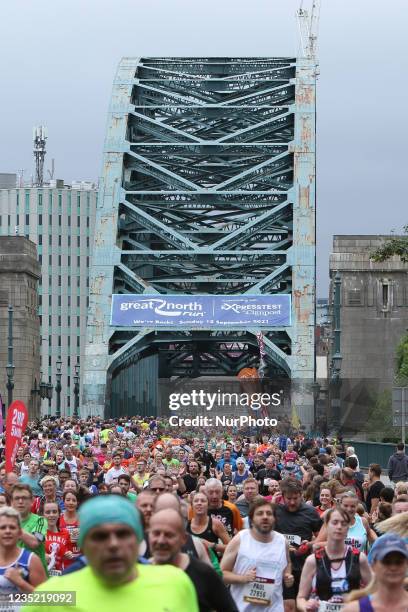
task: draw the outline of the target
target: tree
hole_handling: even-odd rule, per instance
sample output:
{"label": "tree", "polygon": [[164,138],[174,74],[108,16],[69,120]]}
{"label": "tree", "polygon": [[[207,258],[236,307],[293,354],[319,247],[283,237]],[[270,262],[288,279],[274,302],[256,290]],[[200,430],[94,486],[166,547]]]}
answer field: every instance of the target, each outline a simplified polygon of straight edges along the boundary
{"label": "tree", "polygon": [[408,263],[408,225],[405,225],[403,229],[404,236],[386,238],[383,244],[371,253],[371,259],[375,262],[383,262],[395,255],[399,255],[403,263]]}
{"label": "tree", "polygon": [[401,340],[397,348],[396,354],[397,358],[396,369],[396,379],[398,383],[402,386],[406,386],[408,381],[408,332]]}
{"label": "tree", "polygon": [[392,407],[392,396],[390,390],[385,390],[382,392],[373,394],[370,403],[373,406],[369,413],[367,421],[367,430],[368,440],[378,442],[383,442],[388,439],[394,439],[396,436],[396,430],[393,426]]}

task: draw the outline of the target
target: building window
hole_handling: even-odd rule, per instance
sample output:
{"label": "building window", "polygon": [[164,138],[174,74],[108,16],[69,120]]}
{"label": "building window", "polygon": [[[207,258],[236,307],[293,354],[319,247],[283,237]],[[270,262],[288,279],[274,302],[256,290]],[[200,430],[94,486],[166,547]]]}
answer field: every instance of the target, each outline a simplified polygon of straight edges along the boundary
{"label": "building window", "polygon": [[79,269],[81,261],[81,260],[80,256],[77,256],[77,266]]}
{"label": "building window", "polygon": [[67,336],[67,346],[70,347],[71,343],[71,337],[69,336]]}
{"label": "building window", "polygon": [[[49,266],[52,266],[52,256],[50,253],[49,258]],[[52,282],[48,283],[51,284],[51,283]],[[51,277],[50,278],[51,280]]]}
{"label": "building window", "polygon": [[42,241],[43,237],[42,234],[39,234],[38,237],[38,244],[41,245],[42,245]]}
{"label": "building window", "polygon": [[58,264],[60,268],[62,264],[62,257],[60,254],[58,257]]}
{"label": "building window", "polygon": [[60,228],[62,225],[62,215],[58,215],[58,224]]}
{"label": "building window", "polygon": [[71,287],[71,278],[69,275],[67,278],[68,283],[68,287]]}
{"label": "building window", "polygon": [[80,296],[77,296],[77,307],[80,307]]}
{"label": "building window", "polygon": [[43,223],[43,215],[41,214],[39,214],[38,218],[38,222],[41,227]]}
{"label": "building window", "polygon": [[48,342],[50,349],[52,346],[52,334],[50,334],[48,338]]}
{"label": "building window", "polygon": [[49,326],[51,329],[52,325],[52,315],[49,315],[48,320],[49,318]]}
{"label": "building window", "polygon": [[69,214],[67,218],[68,226],[69,227],[71,227],[71,217]]}
{"label": "building window", "polygon": [[53,202],[53,197],[52,192],[49,192],[49,207],[52,208]]}
{"label": "building window", "polygon": [[90,221],[89,217],[87,217],[86,222],[86,227],[89,228],[90,226]]}
{"label": "building window", "polygon": [[67,376],[67,386],[69,389],[70,385],[70,376]]}
{"label": "building window", "polygon": [[61,247],[62,245],[62,237],[60,234],[58,237],[58,246]]}
{"label": "building window", "polygon": [[80,217],[78,214],[77,219],[77,226],[79,229],[81,225],[80,221]]}
{"label": "building window", "polygon": [[71,400],[70,396],[67,396],[67,408],[70,408],[71,404]]}
{"label": "building window", "polygon": [[49,226],[52,226],[52,214],[49,214]]}
{"label": "building window", "polygon": [[61,210],[62,206],[62,195],[60,192],[58,195],[58,206]]}
{"label": "building window", "polygon": [[80,245],[80,236],[77,236],[77,246],[79,249]]}
{"label": "building window", "polygon": [[58,275],[58,287],[61,287],[62,286],[62,282],[61,275]]}
{"label": "building window", "polygon": [[60,308],[62,303],[61,296],[61,295],[59,295],[58,298],[58,305]]}
{"label": "building window", "polygon": [[42,206],[43,202],[43,195],[44,194],[40,193],[38,195],[38,206]]}
{"label": "building window", "polygon": [[42,304],[42,295],[39,295],[38,298],[39,302],[38,303],[41,308]]}
{"label": "building window", "polygon": [[16,225],[19,226],[19,214],[17,214],[16,217]]}
{"label": "building window", "polygon": [[86,258],[86,267],[89,268],[90,259],[88,255]]}
{"label": "building window", "polygon": [[80,348],[80,340],[81,340],[80,336],[77,336],[77,348]]}
{"label": "building window", "polygon": [[80,276],[77,276],[77,288],[80,288]]}
{"label": "building window", "polygon": [[50,234],[49,237],[49,246],[52,246],[52,234]]}
{"label": "building window", "polygon": [[52,367],[52,356],[50,355],[48,359],[48,363],[49,367]]}
{"label": "building window", "polygon": [[58,347],[61,347],[61,337],[59,334],[58,339]]}
{"label": "building window", "polygon": [[67,264],[69,268],[71,265],[71,257],[69,254],[67,257]]}
{"label": "building window", "polygon": [[380,294],[381,308],[384,312],[390,310],[391,304],[391,295],[392,289],[389,282],[387,281],[382,281],[380,287]]}
{"label": "building window", "polygon": [[69,314],[67,317],[67,326],[70,327],[71,323],[71,317]]}
{"label": "building window", "polygon": [[80,326],[80,316],[77,316],[77,327],[79,330]]}
{"label": "building window", "polygon": [[29,192],[26,192],[25,195],[25,205],[26,209],[29,209],[30,205],[30,196]]}
{"label": "building window", "polygon": [[71,237],[69,234],[68,238],[68,242],[67,240],[68,247],[71,247]]}
{"label": "building window", "polygon": [[49,307],[53,306],[52,305],[52,296],[50,293],[49,298]]}
{"label": "building window", "polygon": [[27,214],[25,216],[25,225],[29,226],[30,220],[30,216],[31,215]]}
{"label": "building window", "polygon": [[41,266],[42,264],[42,254],[40,254],[39,257],[39,262]]}
{"label": "building window", "polygon": [[69,294],[67,297],[67,304],[69,308],[71,305],[71,297]]}
{"label": "building window", "polygon": [[68,354],[67,361],[67,367],[70,367],[70,360],[71,362],[70,357]]}
{"label": "building window", "polygon": [[62,323],[62,319],[61,315],[58,315],[58,325],[60,328]]}

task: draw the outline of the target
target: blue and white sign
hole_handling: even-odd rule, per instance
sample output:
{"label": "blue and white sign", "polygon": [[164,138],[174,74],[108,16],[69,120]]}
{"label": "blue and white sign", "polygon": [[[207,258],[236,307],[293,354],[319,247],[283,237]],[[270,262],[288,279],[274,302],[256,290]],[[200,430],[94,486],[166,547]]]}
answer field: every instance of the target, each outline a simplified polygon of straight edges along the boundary
{"label": "blue and white sign", "polygon": [[112,298],[111,325],[115,327],[131,327],[140,328],[145,327],[174,329],[176,327],[187,329],[220,329],[229,327],[235,329],[239,329],[251,327],[260,327],[265,328],[291,326],[291,298],[290,294],[266,295],[242,295],[232,296],[210,295],[150,295],[114,294]]}

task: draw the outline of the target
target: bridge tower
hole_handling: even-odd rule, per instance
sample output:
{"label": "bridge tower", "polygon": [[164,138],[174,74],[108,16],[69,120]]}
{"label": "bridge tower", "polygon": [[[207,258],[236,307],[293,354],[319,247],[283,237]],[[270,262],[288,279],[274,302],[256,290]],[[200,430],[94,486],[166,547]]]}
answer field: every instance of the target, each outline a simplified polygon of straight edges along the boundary
{"label": "bridge tower", "polygon": [[[204,58],[122,58],[115,77],[106,130],[102,179],[99,191],[91,272],[82,414],[117,414],[141,411],[136,398],[142,396],[149,415],[154,411],[154,382],[160,377],[217,375],[236,376],[241,368],[258,364],[257,328],[200,331],[115,328],[109,326],[112,293],[150,294],[217,294],[226,295],[290,293],[292,297],[292,326],[263,330],[269,376],[286,376],[294,381],[314,381],[315,228],[315,62],[310,59],[280,58]],[[299,415],[303,422],[311,422],[312,405],[302,405]]]}

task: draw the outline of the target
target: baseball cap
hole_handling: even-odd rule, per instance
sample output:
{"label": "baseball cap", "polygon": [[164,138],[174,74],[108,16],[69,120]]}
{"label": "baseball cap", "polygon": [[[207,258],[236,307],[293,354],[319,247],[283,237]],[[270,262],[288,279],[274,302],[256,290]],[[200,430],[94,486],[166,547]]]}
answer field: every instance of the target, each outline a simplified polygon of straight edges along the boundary
{"label": "baseball cap", "polygon": [[376,561],[382,561],[389,553],[398,552],[402,554],[408,560],[408,549],[404,539],[397,535],[392,533],[388,533],[379,537],[374,543],[370,551],[368,558],[369,562],[373,563]]}

